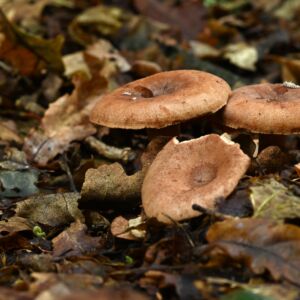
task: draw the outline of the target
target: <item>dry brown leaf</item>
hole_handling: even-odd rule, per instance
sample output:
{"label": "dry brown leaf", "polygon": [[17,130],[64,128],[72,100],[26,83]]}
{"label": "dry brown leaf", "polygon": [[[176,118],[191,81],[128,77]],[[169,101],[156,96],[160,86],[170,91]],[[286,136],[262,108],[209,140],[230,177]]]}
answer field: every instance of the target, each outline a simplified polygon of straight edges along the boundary
{"label": "dry brown leaf", "polygon": [[84,220],[81,212],[78,208],[78,201],[79,197],[80,197],[78,193],[67,193],[61,194],[60,193],[33,197],[17,203],[16,214],[21,217],[28,219],[35,224],[38,223],[51,226],[60,226],[68,224],[72,222],[76,219]]}
{"label": "dry brown leaf", "polygon": [[299,258],[300,252],[300,228],[296,226],[287,224],[278,224],[269,220],[261,219],[232,219],[216,223],[210,227],[207,233],[207,239],[209,243],[205,251],[213,252],[214,248],[222,250],[224,254],[239,262],[243,262],[256,274],[261,274],[266,271],[269,271],[275,280],[284,279],[298,285],[300,284],[300,262]]}
{"label": "dry brown leaf", "polygon": [[69,257],[80,256],[89,253],[89,254],[94,253],[103,247],[103,242],[101,237],[94,237],[90,236],[86,233],[87,229],[86,225],[77,220],[76,222],[71,224],[70,227],[65,230],[52,240],[53,244],[53,257]]}
{"label": "dry brown leaf", "polygon": [[59,299],[67,295],[72,294],[75,290],[77,294],[77,292],[82,290],[86,291],[93,290],[98,287],[103,283],[103,277],[86,274],[66,274],[62,272],[58,274],[54,273],[44,273],[41,272],[37,273],[33,273],[30,275],[34,278],[34,282],[30,286],[30,292],[36,296],[34,299],[48,300],[55,299]]}
{"label": "dry brown leaf", "polygon": [[146,234],[146,233],[145,229],[139,227],[144,223],[141,217],[138,217],[134,219],[130,219],[128,220],[121,216],[118,216],[112,221],[111,226],[111,233],[116,237],[128,240],[139,240],[144,238]]}
{"label": "dry brown leaf", "polygon": [[95,133],[95,127],[89,121],[89,115],[94,105],[107,86],[106,78],[96,75],[90,81],[85,81],[78,77],[74,78],[75,89],[71,95],[65,95],[60,98],[50,105],[43,118],[41,124],[44,134],[34,129],[25,140],[24,151],[30,160],[32,160],[41,166],[44,166],[58,154],[60,154],[67,150],[71,142],[75,140],[81,140]]}
{"label": "dry brown leaf", "polygon": [[21,235],[19,234],[22,232],[30,232],[32,231],[32,227],[26,219],[16,216],[12,217],[6,221],[4,220],[0,221],[0,245],[1,249],[5,250],[5,251],[13,249],[19,249],[23,248],[26,249],[30,249],[33,247],[30,244],[29,240]]}
{"label": "dry brown leaf", "polygon": [[13,121],[0,121],[0,141],[13,141],[20,144],[23,142],[22,138],[18,135],[16,131],[16,127]]}
{"label": "dry brown leaf", "polygon": [[132,202],[136,204],[136,200],[140,199],[141,187],[145,174],[150,164],[167,140],[166,138],[158,138],[150,142],[142,158],[143,169],[130,176],[126,174],[122,166],[118,163],[114,163],[110,165],[102,165],[96,169],[90,169],[86,172],[85,179],[81,192],[82,197],[80,201],[82,203],[94,202],[97,201],[100,205],[106,202],[113,203],[111,202],[124,203]]}

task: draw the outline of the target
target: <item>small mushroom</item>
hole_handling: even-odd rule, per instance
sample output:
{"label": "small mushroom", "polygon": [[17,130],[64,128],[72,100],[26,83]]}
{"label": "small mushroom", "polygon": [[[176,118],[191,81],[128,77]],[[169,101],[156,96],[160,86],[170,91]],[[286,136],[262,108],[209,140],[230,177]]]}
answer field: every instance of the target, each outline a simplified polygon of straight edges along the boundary
{"label": "small mushroom", "polygon": [[205,72],[193,70],[178,70],[158,73],[129,83],[102,97],[96,105],[93,110],[90,117],[91,122],[113,128],[133,129],[154,128],[161,128],[176,124],[194,118],[217,111],[226,104],[231,90],[227,83],[222,79],[214,75]]}
{"label": "small mushroom", "polygon": [[276,84],[265,83],[246,86],[234,90],[223,112],[223,121],[226,126],[237,129],[244,129],[253,133],[286,134],[300,133],[300,88],[294,88],[289,85],[283,84]]}
{"label": "small mushroom", "polygon": [[178,221],[194,217],[200,214],[191,208],[194,203],[208,209],[214,209],[218,200],[226,198],[234,189],[240,179],[247,170],[250,163],[250,158],[241,151],[239,145],[223,139],[218,135],[212,134],[188,141],[180,142],[175,138],[169,141],[156,157],[149,169],[144,180],[142,188],[142,201],[145,212],[148,217],[154,217],[162,222],[169,223],[173,220]]}

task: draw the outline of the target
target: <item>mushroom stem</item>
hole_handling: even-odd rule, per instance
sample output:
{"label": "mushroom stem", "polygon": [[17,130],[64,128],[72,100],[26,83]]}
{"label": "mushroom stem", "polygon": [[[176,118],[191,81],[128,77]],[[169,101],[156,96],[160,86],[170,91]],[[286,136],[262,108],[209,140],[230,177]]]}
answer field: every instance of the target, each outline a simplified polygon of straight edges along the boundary
{"label": "mushroom stem", "polygon": [[110,146],[92,136],[85,138],[85,142],[100,155],[111,160],[122,160],[123,162],[127,162],[133,160],[136,156],[135,152],[130,148],[129,147],[123,148],[119,148],[112,146]]}
{"label": "mushroom stem", "polygon": [[172,125],[162,128],[158,129],[154,128],[147,128],[147,132],[149,140],[151,140],[159,136],[165,136],[174,137],[179,135],[181,131],[181,127],[180,124],[174,124],[176,125]]}

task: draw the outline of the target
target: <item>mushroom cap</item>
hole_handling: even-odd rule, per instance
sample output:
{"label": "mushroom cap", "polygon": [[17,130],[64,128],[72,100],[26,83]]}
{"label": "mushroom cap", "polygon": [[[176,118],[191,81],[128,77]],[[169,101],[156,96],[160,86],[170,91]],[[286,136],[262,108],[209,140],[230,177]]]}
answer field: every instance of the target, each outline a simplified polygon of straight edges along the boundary
{"label": "mushroom cap", "polygon": [[300,133],[300,88],[290,88],[282,84],[277,84],[263,83],[265,84],[260,84],[245,86],[234,90],[223,112],[223,121],[225,125],[236,129],[238,128],[257,133],[285,134]]}
{"label": "mushroom cap", "polygon": [[90,116],[91,122],[113,128],[135,129],[150,128],[161,128],[210,113],[218,110],[226,104],[231,90],[228,84],[222,79],[209,73],[193,70],[178,70],[158,73],[129,83],[102,97],[93,110]]}
{"label": "mushroom cap", "polygon": [[211,134],[196,139],[179,143],[175,138],[168,142],[164,148],[158,154],[149,169],[144,180],[142,188],[142,201],[145,212],[148,217],[154,217],[163,222],[170,223],[171,221],[166,215],[175,220],[179,221],[197,216],[200,213],[192,209],[192,204],[197,204],[208,209],[213,209],[219,199],[227,197],[234,189],[240,179],[246,171],[250,163],[250,158],[242,152],[238,144],[226,141],[216,134]]}

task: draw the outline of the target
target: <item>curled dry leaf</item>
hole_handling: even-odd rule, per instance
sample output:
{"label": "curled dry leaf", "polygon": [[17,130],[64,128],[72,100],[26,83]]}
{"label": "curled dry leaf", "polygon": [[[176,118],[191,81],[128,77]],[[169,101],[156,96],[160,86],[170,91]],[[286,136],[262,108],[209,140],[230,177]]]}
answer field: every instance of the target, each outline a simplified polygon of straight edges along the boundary
{"label": "curled dry leaf", "polygon": [[96,169],[90,169],[86,172],[85,179],[81,192],[81,203],[95,202],[96,200],[99,204],[109,202],[126,203],[131,202],[135,203],[140,197],[142,183],[146,172],[153,159],[167,141],[166,138],[161,137],[151,141],[141,159],[143,166],[142,170],[139,171],[132,175],[128,176],[125,172],[122,166],[118,163],[114,163],[110,165],[102,165]]}
{"label": "curled dry leaf", "polygon": [[65,230],[52,240],[53,244],[53,257],[69,257],[80,256],[89,253],[89,254],[94,253],[103,247],[104,242],[101,237],[94,237],[90,236],[86,233],[87,229],[86,225],[77,220],[77,221],[71,224],[70,227]]}
{"label": "curled dry leaf", "polygon": [[128,220],[121,216],[118,216],[112,221],[111,226],[111,233],[116,237],[128,240],[138,240],[144,238],[146,234],[145,230],[141,228],[138,227],[143,224],[142,218],[140,217],[136,217],[138,218]]}
{"label": "curled dry leaf", "polygon": [[91,80],[85,81],[79,77],[74,78],[75,88],[71,95],[64,95],[50,105],[42,120],[42,126],[44,133],[35,130],[25,139],[24,150],[30,160],[32,160],[41,166],[44,166],[58,154],[62,153],[68,149],[70,143],[75,140],[81,140],[95,133],[96,131],[93,125],[91,125],[88,118],[91,110],[101,94],[105,90],[107,83],[106,79],[100,76],[96,75]]}
{"label": "curled dry leaf", "polygon": [[78,201],[79,197],[80,197],[78,193],[66,193],[62,194],[53,194],[33,197],[23,201],[17,203],[16,214],[21,217],[28,219],[35,224],[38,223],[51,226],[60,226],[68,224],[72,222],[76,219],[84,220],[80,210],[78,208]]}
{"label": "curled dry leaf", "polygon": [[18,134],[16,128],[16,126],[13,121],[1,121],[0,119],[0,144],[2,141],[6,141],[10,142],[13,141],[19,144],[20,144],[24,141],[22,139]]}
{"label": "curled dry leaf", "polygon": [[201,255],[205,252],[213,253],[213,249],[219,249],[236,261],[245,263],[255,274],[261,274],[268,270],[275,280],[284,279],[298,285],[300,284],[300,263],[299,259],[300,247],[300,228],[296,226],[287,224],[278,224],[269,220],[263,219],[258,219],[248,218],[246,219],[234,219],[218,222],[211,226],[207,233],[207,240],[209,243],[200,254]]}

